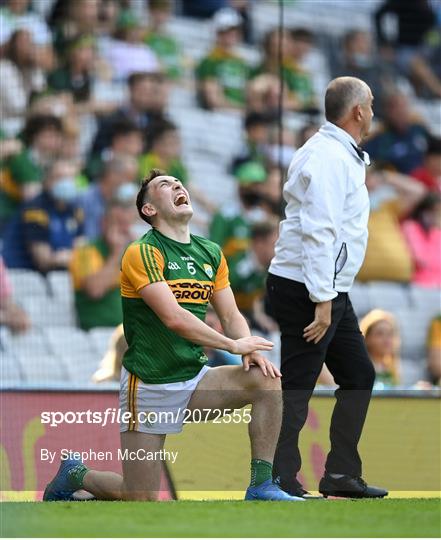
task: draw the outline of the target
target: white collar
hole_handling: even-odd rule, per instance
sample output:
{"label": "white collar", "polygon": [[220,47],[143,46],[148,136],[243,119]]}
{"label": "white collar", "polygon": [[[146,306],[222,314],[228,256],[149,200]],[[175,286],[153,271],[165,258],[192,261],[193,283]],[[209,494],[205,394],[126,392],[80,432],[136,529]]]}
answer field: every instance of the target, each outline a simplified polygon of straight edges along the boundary
{"label": "white collar", "polygon": [[324,125],[321,126],[319,132],[327,136],[332,136],[344,145],[350,153],[362,161],[367,165],[371,164],[369,156],[367,152],[363,151],[363,158],[357,154],[358,145],[353,137],[346,131],[331,122],[327,121]]}

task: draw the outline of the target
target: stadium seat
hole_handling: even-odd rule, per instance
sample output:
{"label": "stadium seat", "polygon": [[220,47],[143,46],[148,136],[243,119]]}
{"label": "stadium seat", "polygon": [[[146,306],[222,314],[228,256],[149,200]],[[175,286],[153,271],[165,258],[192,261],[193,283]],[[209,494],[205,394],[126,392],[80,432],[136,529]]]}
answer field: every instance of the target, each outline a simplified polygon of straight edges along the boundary
{"label": "stadium seat", "polygon": [[24,306],[24,302],[29,296],[36,297],[46,297],[48,292],[46,280],[44,278],[40,273],[30,270],[12,269],[8,269],[8,276],[11,281],[13,289],[13,294],[15,299]]}
{"label": "stadium seat", "polygon": [[49,326],[75,326],[75,313],[73,307],[63,302],[53,299],[34,297],[36,298],[30,298],[24,307],[30,317],[32,322],[35,326],[43,328]]}
{"label": "stadium seat", "polygon": [[353,306],[355,312],[358,318],[362,317],[368,312],[372,309],[370,299],[368,286],[364,284],[355,281],[349,293],[349,296]]}
{"label": "stadium seat", "polygon": [[44,333],[47,339],[48,345],[52,354],[59,355],[65,354],[67,352],[77,355],[85,354],[88,355],[92,353],[92,347],[88,333],[80,329],[73,327],[56,327],[52,326],[44,329]]}
{"label": "stadium seat", "polygon": [[18,356],[12,353],[6,353],[3,351],[0,352],[1,357],[0,368],[0,385],[4,388],[6,387],[20,385],[23,381],[23,372],[20,360]]}
{"label": "stadium seat", "polygon": [[410,294],[408,285],[390,282],[371,282],[367,285],[369,290],[369,295],[372,308],[376,308],[393,311],[398,308],[404,309],[410,306]]}
{"label": "stadium seat", "polygon": [[11,335],[7,342],[6,352],[9,353],[14,354],[21,359],[31,358],[35,355],[43,355],[49,353],[49,347],[47,339],[41,330],[37,328],[33,328],[24,334]]}
{"label": "stadium seat", "polygon": [[425,361],[427,352],[426,349],[427,334],[429,329],[430,319],[424,309],[423,310],[407,309],[401,309],[394,311],[399,327],[401,339],[401,354],[402,358],[409,359],[420,363]]}
{"label": "stadium seat", "polygon": [[69,351],[67,351],[60,355],[60,356],[67,373],[67,377],[70,382],[76,384],[87,384],[91,383],[91,379],[94,372],[98,369],[100,358],[95,352],[91,352],[84,354],[74,354]]}
{"label": "stadium seat", "polygon": [[427,318],[431,319],[441,313],[441,290],[434,288],[426,288],[415,286],[410,287],[410,298],[412,307],[418,310],[423,310],[427,313]]}
{"label": "stadium seat", "polygon": [[73,304],[74,299],[73,292],[73,287],[71,277],[69,272],[59,271],[55,271],[49,273],[47,277],[49,292],[51,296],[61,302],[69,304]]}
{"label": "stadium seat", "polygon": [[100,360],[104,355],[109,346],[110,339],[115,330],[112,326],[108,328],[96,328],[89,331],[90,341],[91,345],[93,349],[96,353]]}
{"label": "stadium seat", "polygon": [[38,354],[30,354],[23,358],[22,357],[23,373],[24,371],[23,379],[26,383],[38,386],[42,385],[46,386],[52,383],[67,382],[68,380],[68,373],[67,368],[60,357],[47,354],[36,355]]}

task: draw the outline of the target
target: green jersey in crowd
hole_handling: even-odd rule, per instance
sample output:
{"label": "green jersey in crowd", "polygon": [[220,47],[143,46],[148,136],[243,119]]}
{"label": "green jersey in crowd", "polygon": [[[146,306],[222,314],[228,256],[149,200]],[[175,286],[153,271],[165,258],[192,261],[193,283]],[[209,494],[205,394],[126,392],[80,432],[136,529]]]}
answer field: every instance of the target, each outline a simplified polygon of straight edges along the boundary
{"label": "green jersey in crowd", "polygon": [[198,81],[210,79],[215,79],[221,86],[227,99],[234,104],[243,105],[246,100],[246,86],[249,75],[249,67],[243,59],[232,53],[216,48],[211,51],[211,53],[200,62],[196,69],[196,77]]}

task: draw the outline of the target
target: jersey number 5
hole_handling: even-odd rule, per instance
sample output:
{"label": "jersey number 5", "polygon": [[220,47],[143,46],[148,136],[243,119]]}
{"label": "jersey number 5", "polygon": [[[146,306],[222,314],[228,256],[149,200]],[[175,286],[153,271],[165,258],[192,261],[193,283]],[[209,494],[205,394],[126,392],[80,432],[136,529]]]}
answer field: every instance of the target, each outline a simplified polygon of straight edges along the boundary
{"label": "jersey number 5", "polygon": [[193,275],[196,273],[196,270],[194,266],[194,262],[188,262],[187,265],[187,269],[190,274]]}

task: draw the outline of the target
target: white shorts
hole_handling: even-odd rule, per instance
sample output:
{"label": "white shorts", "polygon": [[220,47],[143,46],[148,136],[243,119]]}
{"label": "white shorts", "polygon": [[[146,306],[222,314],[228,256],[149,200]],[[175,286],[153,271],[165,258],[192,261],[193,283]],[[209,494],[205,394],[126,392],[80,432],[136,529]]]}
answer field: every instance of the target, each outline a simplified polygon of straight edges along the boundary
{"label": "white shorts", "polygon": [[161,434],[178,433],[182,431],[185,411],[193,393],[197,385],[210,368],[204,365],[199,373],[192,379],[180,382],[159,384],[145,384],[137,377],[122,367],[120,386],[120,405],[121,415],[120,432],[135,431],[152,434]]}

